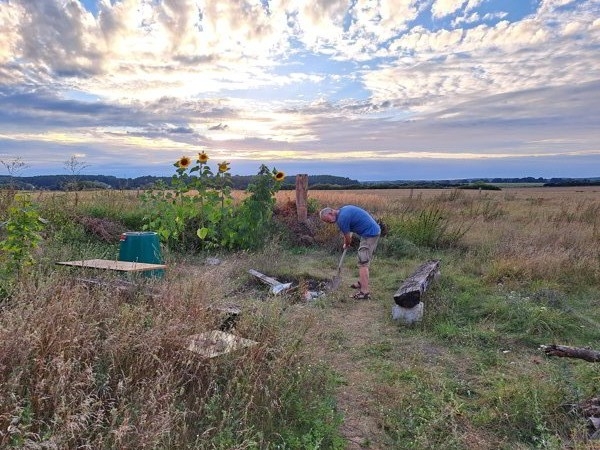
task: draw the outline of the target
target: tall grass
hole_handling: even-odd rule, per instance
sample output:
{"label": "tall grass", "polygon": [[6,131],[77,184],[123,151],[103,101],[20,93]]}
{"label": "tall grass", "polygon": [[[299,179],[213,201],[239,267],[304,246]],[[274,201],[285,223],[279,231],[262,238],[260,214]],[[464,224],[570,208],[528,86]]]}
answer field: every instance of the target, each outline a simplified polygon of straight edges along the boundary
{"label": "tall grass", "polygon": [[0,325],[0,375],[3,387],[0,397],[0,443],[3,448],[39,445],[49,448],[264,448],[278,443],[284,448],[319,447],[340,448],[336,431],[339,420],[329,393],[330,375],[325,367],[305,364],[301,341],[307,322],[287,323],[276,306],[266,306],[255,316],[243,317],[238,331],[260,343],[247,351],[215,359],[202,358],[186,349],[186,337],[218,326],[218,320],[210,311],[211,299],[206,295],[209,284],[201,279],[181,279],[154,292],[150,299],[143,290],[120,294],[110,287],[88,288],[57,272],[52,278],[21,286],[18,293],[2,311]]}

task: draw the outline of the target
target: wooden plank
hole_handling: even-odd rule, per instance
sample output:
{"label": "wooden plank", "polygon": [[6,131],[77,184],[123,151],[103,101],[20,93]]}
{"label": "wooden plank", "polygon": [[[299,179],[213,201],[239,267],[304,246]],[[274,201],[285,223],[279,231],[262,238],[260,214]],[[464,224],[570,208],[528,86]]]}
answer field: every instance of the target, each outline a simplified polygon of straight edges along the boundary
{"label": "wooden plank", "polygon": [[271,286],[270,293],[277,295],[283,293],[287,291],[291,288],[292,284],[291,282],[287,283],[282,283],[277,280],[273,278],[263,274],[253,269],[249,269],[249,273],[258,278],[265,283]]}
{"label": "wooden plank", "polygon": [[99,259],[90,259],[86,260],[69,261],[57,262],[56,264],[76,267],[101,269],[106,270],[111,270],[127,272],[137,272],[161,269],[165,269],[167,265],[124,261]]}
{"label": "wooden plank", "polygon": [[78,277],[74,280],[88,286],[95,286],[109,288],[115,288],[118,290],[127,290],[134,289],[138,286],[135,283],[120,279],[102,279],[84,278],[80,278]]}
{"label": "wooden plank", "polygon": [[218,330],[215,330],[190,336],[187,341],[187,349],[204,357],[211,358],[222,355],[241,348],[252,346],[257,344],[257,342]]}
{"label": "wooden plank", "polygon": [[431,282],[435,277],[439,275],[439,270],[440,260],[431,260],[424,263],[405,281],[394,295],[394,300],[397,305],[404,308],[413,308],[421,302],[421,298]]}
{"label": "wooden plank", "polygon": [[277,280],[273,278],[259,272],[253,269],[249,269],[248,272],[252,275],[258,278],[265,283],[269,285],[274,287],[282,284]]}

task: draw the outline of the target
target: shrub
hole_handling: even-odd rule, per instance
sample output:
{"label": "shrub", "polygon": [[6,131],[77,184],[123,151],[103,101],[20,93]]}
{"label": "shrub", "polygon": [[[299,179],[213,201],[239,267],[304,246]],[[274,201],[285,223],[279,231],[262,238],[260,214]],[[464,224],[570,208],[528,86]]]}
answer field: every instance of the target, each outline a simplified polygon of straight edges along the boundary
{"label": "shrub", "polygon": [[14,272],[33,263],[33,252],[42,240],[41,232],[44,226],[43,221],[40,217],[37,205],[33,204],[29,195],[17,194],[14,202],[8,209],[8,216],[6,221],[3,225],[4,233],[3,238],[0,242],[0,249],[3,253],[3,257],[4,269],[10,272]]}
{"label": "shrub", "polygon": [[436,207],[423,210],[415,216],[410,216],[406,218],[398,224],[398,232],[417,245],[435,248],[446,247],[455,247],[468,230],[468,226],[460,225],[457,227],[453,227],[448,219],[444,215],[442,210]]}

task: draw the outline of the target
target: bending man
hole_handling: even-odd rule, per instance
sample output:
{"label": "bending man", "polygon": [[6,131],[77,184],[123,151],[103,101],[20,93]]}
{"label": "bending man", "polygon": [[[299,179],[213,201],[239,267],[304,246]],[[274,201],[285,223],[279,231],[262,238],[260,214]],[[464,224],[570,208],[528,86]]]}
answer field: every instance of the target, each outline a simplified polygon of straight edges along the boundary
{"label": "bending man", "polygon": [[380,236],[381,230],[379,225],[367,211],[355,205],[345,205],[338,209],[334,209],[330,207],[323,208],[319,214],[321,220],[327,223],[335,223],[343,235],[343,248],[347,248],[351,245],[353,233],[357,234],[360,238],[360,243],[358,251],[358,261],[359,281],[350,286],[360,291],[352,296],[356,299],[370,299],[369,280],[369,266],[378,242]]}

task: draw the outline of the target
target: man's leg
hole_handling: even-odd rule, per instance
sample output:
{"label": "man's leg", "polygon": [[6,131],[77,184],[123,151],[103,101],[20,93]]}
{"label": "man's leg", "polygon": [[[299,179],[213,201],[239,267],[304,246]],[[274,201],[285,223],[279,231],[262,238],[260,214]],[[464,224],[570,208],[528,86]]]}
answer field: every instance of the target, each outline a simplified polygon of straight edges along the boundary
{"label": "man's leg", "polygon": [[370,293],[369,282],[369,265],[378,242],[379,236],[362,238],[361,239],[358,252],[358,258],[360,289],[361,292],[366,293]]}
{"label": "man's leg", "polygon": [[359,270],[360,291],[364,293],[369,293],[369,267],[367,266],[359,266],[358,272]]}

